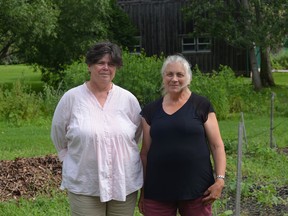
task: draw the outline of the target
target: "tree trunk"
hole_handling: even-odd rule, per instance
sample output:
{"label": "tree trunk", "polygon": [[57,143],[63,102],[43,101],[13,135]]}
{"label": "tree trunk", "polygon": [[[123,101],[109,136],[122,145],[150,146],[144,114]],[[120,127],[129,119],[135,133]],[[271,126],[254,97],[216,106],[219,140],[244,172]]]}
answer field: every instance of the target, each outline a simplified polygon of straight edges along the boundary
{"label": "tree trunk", "polygon": [[[249,49],[249,53],[250,63],[252,74],[252,83],[256,91],[259,91],[262,87],[260,76],[257,65],[257,61],[255,51],[255,47],[251,45],[251,47]],[[249,4],[248,0],[242,0],[242,5],[243,5],[245,9],[249,10]],[[249,24],[249,20],[250,19],[246,20],[248,26]]]}
{"label": "tree trunk", "polygon": [[260,76],[261,82],[264,87],[268,87],[275,86],[275,83],[273,78],[272,73],[271,61],[269,53],[269,48],[266,48],[262,49],[261,47],[261,69]]}
{"label": "tree trunk", "polygon": [[250,63],[252,74],[252,83],[254,87],[255,90],[258,91],[262,88],[261,80],[260,78],[260,74],[258,70],[257,63],[256,55],[255,52],[255,48],[253,47],[249,49],[249,53]]}

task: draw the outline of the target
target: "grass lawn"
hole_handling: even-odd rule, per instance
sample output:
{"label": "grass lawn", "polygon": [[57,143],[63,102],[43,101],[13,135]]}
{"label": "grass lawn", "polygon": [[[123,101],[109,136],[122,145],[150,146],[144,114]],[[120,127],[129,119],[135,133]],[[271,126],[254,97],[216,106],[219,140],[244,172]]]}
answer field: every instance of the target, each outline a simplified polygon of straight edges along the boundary
{"label": "grass lawn", "polygon": [[36,91],[37,92],[41,91],[43,88],[43,83],[41,80],[41,72],[39,71],[34,71],[33,67],[32,66],[22,65],[0,65],[0,77],[1,77],[0,81],[0,85],[4,84],[9,88],[11,88],[12,84],[18,80],[22,81],[27,84],[31,86],[32,90]]}
{"label": "grass lawn", "polygon": [[15,158],[28,157],[33,157],[47,155],[52,153],[56,153],[55,149],[50,138],[50,121],[48,120],[43,123],[39,124],[27,124],[20,127],[14,126],[0,121],[0,143],[1,141],[0,150],[0,160],[14,160]]}

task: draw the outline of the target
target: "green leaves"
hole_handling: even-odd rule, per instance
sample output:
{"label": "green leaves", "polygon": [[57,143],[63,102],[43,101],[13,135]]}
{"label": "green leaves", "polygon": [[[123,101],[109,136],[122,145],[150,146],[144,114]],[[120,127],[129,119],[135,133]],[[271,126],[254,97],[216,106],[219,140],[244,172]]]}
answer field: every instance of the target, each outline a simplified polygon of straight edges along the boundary
{"label": "green leaves", "polygon": [[35,41],[42,40],[44,37],[53,36],[57,23],[57,18],[59,14],[59,11],[55,5],[50,1],[38,0],[28,1],[6,0],[2,0],[0,4],[0,17],[1,15],[0,24],[0,60],[8,56],[13,53],[19,53],[22,49],[21,55],[26,56],[29,50],[33,51]]}
{"label": "green leaves", "polygon": [[231,1],[215,0],[212,2],[209,0],[190,0],[184,11],[188,20],[193,20],[195,23],[194,33],[197,34],[209,33],[213,37],[223,39],[234,46],[243,47],[252,47],[254,42],[256,46],[265,47],[279,45],[283,40],[288,30],[287,20],[288,14],[288,0],[274,1],[270,1],[248,0],[246,5],[240,1]]}

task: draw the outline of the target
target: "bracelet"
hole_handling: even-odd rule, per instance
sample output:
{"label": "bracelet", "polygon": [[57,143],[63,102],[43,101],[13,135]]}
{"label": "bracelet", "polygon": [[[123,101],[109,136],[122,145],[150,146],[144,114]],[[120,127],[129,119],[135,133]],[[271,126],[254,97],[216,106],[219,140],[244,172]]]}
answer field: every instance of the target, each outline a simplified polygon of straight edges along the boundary
{"label": "bracelet", "polygon": [[216,179],[223,179],[224,181],[225,177],[224,175],[218,175],[217,174]]}

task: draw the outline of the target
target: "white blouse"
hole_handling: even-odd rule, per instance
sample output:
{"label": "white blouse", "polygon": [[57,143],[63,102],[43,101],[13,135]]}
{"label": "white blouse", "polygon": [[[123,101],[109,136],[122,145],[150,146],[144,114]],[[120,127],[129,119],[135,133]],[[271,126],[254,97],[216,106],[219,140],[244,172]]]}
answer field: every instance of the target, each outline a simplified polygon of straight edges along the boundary
{"label": "white blouse", "polygon": [[61,189],[66,189],[73,193],[92,196],[99,196],[101,201],[104,202],[111,200],[125,201],[127,195],[140,189],[143,183],[143,175],[142,166],[139,154],[138,142],[142,133],[140,113],[141,108],[138,101],[134,95],[128,91],[114,84],[108,95],[107,100],[102,108],[96,98],[84,82],[84,84],[74,88],[65,93],[57,105],[53,118],[51,132],[51,138],[58,152],[59,159],[63,161]]}

